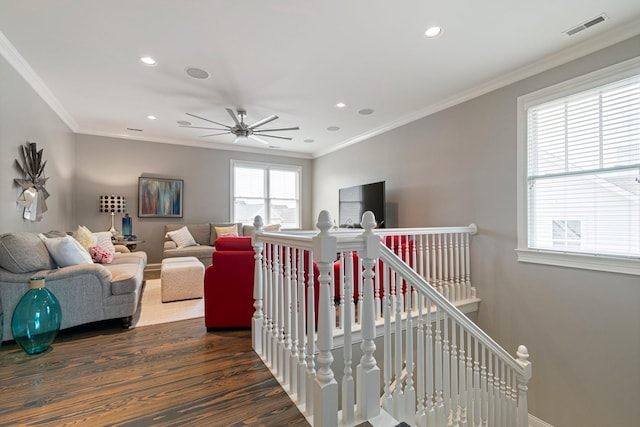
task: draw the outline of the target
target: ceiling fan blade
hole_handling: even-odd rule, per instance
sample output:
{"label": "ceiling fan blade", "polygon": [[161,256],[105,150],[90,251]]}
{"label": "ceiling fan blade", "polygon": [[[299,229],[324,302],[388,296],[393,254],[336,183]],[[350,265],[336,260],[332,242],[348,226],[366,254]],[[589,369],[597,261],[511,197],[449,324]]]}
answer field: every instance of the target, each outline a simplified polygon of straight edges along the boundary
{"label": "ceiling fan blade", "polygon": [[254,129],[265,124],[277,119],[278,119],[278,116],[276,115],[272,115],[253,124],[248,126],[249,129]]}
{"label": "ceiling fan blade", "polygon": [[203,135],[200,137],[206,137],[222,135],[230,134],[232,132],[223,132],[221,133],[217,133],[213,134]]}
{"label": "ceiling fan blade", "polygon": [[179,127],[189,128],[198,129],[216,130],[223,130],[228,131],[228,129],[215,128],[205,127],[181,125]]}
{"label": "ceiling fan blade", "polygon": [[287,140],[292,140],[292,138],[290,137],[277,136],[265,134],[257,133],[259,134],[254,134],[253,136],[265,137],[272,138]]}
{"label": "ceiling fan blade", "polygon": [[254,130],[255,133],[268,132],[280,131],[299,130],[299,127],[295,126],[297,127],[280,128],[264,129]]}
{"label": "ceiling fan blade", "polygon": [[250,138],[254,140],[263,144],[267,145],[270,144],[266,141],[260,138],[255,135],[249,135],[248,138]]}
{"label": "ceiling fan blade", "polygon": [[241,124],[239,120],[238,119],[237,115],[231,109],[227,108],[225,109],[232,118],[237,126],[240,126]]}
{"label": "ceiling fan blade", "polygon": [[203,120],[216,124],[222,126],[227,129],[231,129],[233,127],[220,123],[216,122],[212,120],[207,119],[190,113],[186,113],[187,115]]}

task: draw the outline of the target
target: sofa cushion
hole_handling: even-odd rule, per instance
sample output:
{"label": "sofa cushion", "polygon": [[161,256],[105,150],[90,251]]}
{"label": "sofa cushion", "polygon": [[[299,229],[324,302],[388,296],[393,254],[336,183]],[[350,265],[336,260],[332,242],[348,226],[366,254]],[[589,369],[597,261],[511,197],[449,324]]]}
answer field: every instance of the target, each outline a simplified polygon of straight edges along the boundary
{"label": "sofa cushion", "polygon": [[186,226],[184,226],[178,230],[167,232],[167,236],[176,243],[177,247],[180,248],[188,247],[197,245],[196,241],[191,234]]}
{"label": "sofa cushion", "polygon": [[211,225],[210,236],[210,240],[209,245],[214,246],[217,239],[219,237],[216,231],[216,228],[231,227],[235,226],[236,228],[236,234],[240,236],[240,230],[242,230],[242,223],[212,223]]}
{"label": "sofa cushion", "polygon": [[17,232],[15,233],[8,233],[0,235],[0,266],[9,272],[18,274],[51,269],[56,267],[45,245],[36,234],[27,232]]}
{"label": "sofa cushion", "polygon": [[142,259],[137,262],[117,263],[108,264],[104,266],[112,273],[111,290],[112,295],[119,295],[131,293],[135,291],[139,283],[141,283],[144,269],[142,266]]}
{"label": "sofa cushion", "polygon": [[248,236],[237,237],[225,236],[217,239],[215,245],[216,251],[253,251],[252,238]]}
{"label": "sofa cushion", "polygon": [[109,250],[98,245],[94,245],[89,248],[89,252],[93,260],[96,262],[104,264],[108,264],[112,262],[114,254],[112,254]]}
{"label": "sofa cushion", "polygon": [[48,238],[43,234],[41,232],[38,236],[44,243],[50,255],[59,267],[64,267],[82,264],[94,264],[90,254],[85,250],[79,242],[72,237],[67,235],[68,236],[57,238]]}

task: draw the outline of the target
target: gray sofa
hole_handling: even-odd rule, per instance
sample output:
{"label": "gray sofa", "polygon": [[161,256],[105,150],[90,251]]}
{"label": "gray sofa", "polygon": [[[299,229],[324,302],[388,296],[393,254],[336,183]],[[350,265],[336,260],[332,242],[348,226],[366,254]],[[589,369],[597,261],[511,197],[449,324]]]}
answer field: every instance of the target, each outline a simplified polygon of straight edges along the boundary
{"label": "gray sofa", "polygon": [[[210,265],[212,261],[212,254],[215,249],[214,246],[215,242],[218,237],[215,228],[218,227],[227,227],[237,225],[239,236],[248,236],[252,235],[254,227],[240,223],[197,223],[191,224],[177,223],[165,224],[165,238],[162,258],[183,257],[192,256],[198,258],[206,267]],[[190,233],[198,245],[178,248],[175,242],[170,239],[167,235],[168,232],[177,230],[186,226]]]}
{"label": "gray sofa", "polygon": [[11,319],[15,306],[29,288],[29,278],[36,276],[45,276],[45,286],[59,299],[62,313],[61,329],[102,320],[122,318],[124,327],[129,327],[133,316],[136,312],[143,282],[144,269],[147,261],[146,252],[129,253],[125,246],[115,246],[121,253],[116,253],[111,264],[91,264],[75,265],[59,268],[50,256],[46,246],[35,233],[19,232],[0,235],[0,297],[4,315],[3,340],[13,339],[11,331]]}

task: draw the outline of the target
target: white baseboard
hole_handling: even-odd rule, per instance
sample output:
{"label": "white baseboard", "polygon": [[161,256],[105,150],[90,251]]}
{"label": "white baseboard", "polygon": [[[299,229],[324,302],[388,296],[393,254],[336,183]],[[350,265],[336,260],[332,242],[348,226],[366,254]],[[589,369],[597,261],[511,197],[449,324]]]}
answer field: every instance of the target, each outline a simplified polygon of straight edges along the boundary
{"label": "white baseboard", "polygon": [[552,425],[545,422],[541,420],[530,414],[529,413],[528,419],[529,427],[553,427]]}

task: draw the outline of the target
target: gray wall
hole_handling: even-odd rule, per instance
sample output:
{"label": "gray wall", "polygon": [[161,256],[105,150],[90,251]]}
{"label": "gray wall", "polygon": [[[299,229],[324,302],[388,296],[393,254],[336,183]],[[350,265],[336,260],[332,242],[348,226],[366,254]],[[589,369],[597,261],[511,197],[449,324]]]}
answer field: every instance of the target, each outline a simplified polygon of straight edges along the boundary
{"label": "gray wall", "polygon": [[[66,125],[33,90],[2,56],[0,57],[0,233],[15,231],[48,231],[52,229],[68,229],[73,224],[72,207],[73,182],[74,135]],[[36,142],[38,149],[44,149],[43,157],[47,162],[43,174],[49,178],[46,187],[51,196],[45,201],[49,207],[41,222],[31,222],[22,219],[23,210],[15,203],[22,189],[14,183],[14,178],[25,178],[15,165],[15,159],[19,159],[20,147],[27,142]]]}
{"label": "gray wall", "polygon": [[[75,167],[76,175],[74,199],[77,224],[85,225],[92,231],[110,229],[110,215],[98,213],[100,195],[123,195],[127,197],[127,208],[133,223],[133,233],[146,242],[138,247],[147,252],[150,263],[160,263],[164,238],[164,225],[169,222],[181,223],[216,222],[227,222],[230,218],[230,160],[245,160],[302,166],[302,226],[308,229],[311,225],[311,177],[312,169],[311,160],[202,148],[78,134],[76,138]],[[184,179],[183,218],[138,218],[138,176],[149,176]],[[121,214],[115,214],[116,229],[122,230]]]}
{"label": "gray wall", "polygon": [[392,131],[314,160],[313,213],[326,209],[336,216],[338,191],[341,187],[386,179],[388,202],[397,209],[398,227],[478,224],[480,232],[472,241],[472,278],[482,300],[478,316],[478,324],[513,355],[521,343],[529,348],[534,375],[529,388],[529,413],[557,427],[589,427],[636,425],[640,416],[640,279],[636,276],[521,263],[516,260],[516,129],[517,97],[543,87],[640,55],[640,36],[607,49],[440,112]]}

